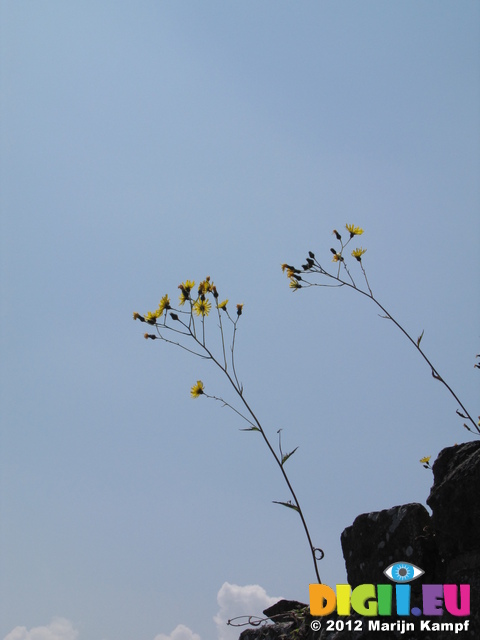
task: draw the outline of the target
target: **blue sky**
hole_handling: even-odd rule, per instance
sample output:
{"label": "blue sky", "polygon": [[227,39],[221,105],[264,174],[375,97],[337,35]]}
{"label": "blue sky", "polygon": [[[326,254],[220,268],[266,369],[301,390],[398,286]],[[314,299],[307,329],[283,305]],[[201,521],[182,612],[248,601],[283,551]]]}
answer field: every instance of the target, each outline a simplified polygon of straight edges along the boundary
{"label": "blue sky", "polygon": [[329,264],[333,229],[352,223],[363,227],[364,264],[375,294],[415,337],[425,330],[422,346],[474,415],[478,415],[478,377],[473,367],[479,348],[479,326],[480,6],[471,1],[260,2],[35,2],[0,2],[1,178],[1,259],[0,638],[11,640],[123,640],[231,640],[221,621],[282,596],[306,601],[313,574],[303,533],[295,514],[271,502],[290,498],[257,435],[238,431],[244,426],[234,414],[203,398],[191,400],[189,389],[200,377],[212,394],[228,393],[224,382],[214,369],[167,344],[143,340],[143,326],[132,322],[132,312],[154,309],[165,292],[175,297],[179,282],[212,276],[222,296],[245,305],[236,345],[237,366],[247,399],[272,438],[281,427],[285,450],[300,446],[288,466],[316,543],[326,551],[321,578],[330,585],[345,580],[339,537],[359,513],[427,499],[432,476],[417,460],[470,437],[455,414],[456,405],[403,337],[368,301],[344,289],[291,292],[280,263],[302,263],[309,249]]}

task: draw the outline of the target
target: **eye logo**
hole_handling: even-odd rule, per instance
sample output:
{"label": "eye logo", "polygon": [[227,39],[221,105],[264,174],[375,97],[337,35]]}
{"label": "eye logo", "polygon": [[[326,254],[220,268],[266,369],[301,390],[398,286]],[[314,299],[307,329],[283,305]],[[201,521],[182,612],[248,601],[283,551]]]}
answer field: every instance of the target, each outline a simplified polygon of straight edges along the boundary
{"label": "eye logo", "polygon": [[410,582],[424,574],[423,570],[407,562],[397,562],[392,564],[383,571],[386,577],[395,582],[400,583],[405,583]]}

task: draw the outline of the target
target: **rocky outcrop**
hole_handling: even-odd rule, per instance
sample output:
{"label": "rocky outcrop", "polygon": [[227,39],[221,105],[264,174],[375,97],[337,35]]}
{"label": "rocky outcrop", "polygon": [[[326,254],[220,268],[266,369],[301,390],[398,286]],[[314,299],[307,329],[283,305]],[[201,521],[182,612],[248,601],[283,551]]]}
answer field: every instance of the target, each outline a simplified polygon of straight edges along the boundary
{"label": "rocky outcrop", "polygon": [[377,584],[386,581],[383,572],[388,566],[400,559],[421,567],[426,573],[426,581],[433,579],[436,547],[430,532],[430,515],[422,504],[414,503],[395,507],[387,510],[359,515],[351,526],[346,528],[341,535],[341,543],[346,565],[348,583],[353,587],[360,584],[371,583]]}
{"label": "rocky outcrop", "polygon": [[[291,638],[298,640],[378,640],[382,638],[410,640],[450,640],[454,637],[471,640],[480,638],[480,442],[472,442],[444,449],[439,455],[433,466],[434,481],[427,503],[433,511],[431,516],[421,504],[407,504],[376,512],[361,515],[340,535],[349,584],[354,587],[360,584],[379,584],[388,582],[383,573],[393,562],[404,561],[420,567],[425,573],[420,580],[411,582],[412,592],[411,606],[421,608],[421,584],[469,584],[471,589],[471,612],[468,629],[457,634],[454,630],[420,630],[422,616],[405,618],[383,617],[380,621],[393,624],[388,632],[369,629],[369,619],[354,615],[348,618],[353,624],[349,629],[343,628],[334,615],[323,619],[320,631],[312,631],[310,624],[314,619],[310,615],[308,606],[297,602],[281,601],[264,612],[274,623],[259,628],[245,630],[240,636],[240,640],[285,640]],[[460,623],[466,619],[445,614],[433,620],[440,623]],[[402,622],[414,622],[415,630],[410,632]],[[398,619],[398,629],[394,628]]]}

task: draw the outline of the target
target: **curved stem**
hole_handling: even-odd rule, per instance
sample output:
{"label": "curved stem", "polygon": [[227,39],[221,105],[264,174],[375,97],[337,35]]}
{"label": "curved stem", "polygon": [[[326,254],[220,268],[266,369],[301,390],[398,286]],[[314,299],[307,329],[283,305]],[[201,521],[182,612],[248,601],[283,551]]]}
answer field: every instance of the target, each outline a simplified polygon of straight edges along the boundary
{"label": "curved stem", "polygon": [[230,375],[214,356],[206,346],[201,344],[193,334],[191,335],[195,340],[208,354],[211,360],[224,372],[233,388],[239,396],[262,436],[268,448],[279,468],[295,503],[296,509],[300,516],[302,523],[308,542],[311,553],[315,571],[318,583],[321,583],[315,551],[307,525],[300,504],[281,461],[278,457],[259,421],[251,408],[245,399],[237,381],[237,385]]}
{"label": "curved stem", "polygon": [[401,325],[373,295],[367,280],[367,285],[369,289],[369,293],[360,289],[346,281],[325,271],[322,267],[320,267],[322,275],[325,275],[354,290],[372,300],[384,313],[386,318],[392,321],[397,327],[401,331],[420,354],[430,368],[433,376],[437,380],[443,383],[450,393],[455,399],[462,409],[466,417],[474,427],[476,432],[480,435],[480,429],[454,391],[441,375],[420,347],[419,345]]}

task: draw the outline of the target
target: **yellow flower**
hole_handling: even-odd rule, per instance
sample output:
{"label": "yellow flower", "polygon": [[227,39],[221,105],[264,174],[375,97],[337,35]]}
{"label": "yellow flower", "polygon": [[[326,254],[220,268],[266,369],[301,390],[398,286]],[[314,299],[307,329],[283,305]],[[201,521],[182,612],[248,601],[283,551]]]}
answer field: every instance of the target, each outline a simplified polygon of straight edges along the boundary
{"label": "yellow flower", "polygon": [[334,262],[343,262],[344,260],[342,256],[340,254],[336,253],[335,253],[332,260]]}
{"label": "yellow flower", "polygon": [[289,287],[295,290],[302,288],[302,286],[296,279],[292,278],[290,280]]}
{"label": "yellow flower", "polygon": [[198,299],[195,303],[193,307],[193,309],[197,316],[201,316],[199,315],[205,316],[209,314],[211,307],[211,303],[207,300]]}
{"label": "yellow flower", "polygon": [[159,302],[158,311],[160,317],[163,314],[164,310],[167,310],[171,308],[170,306],[170,302],[168,294],[164,295]]}
{"label": "yellow flower", "polygon": [[194,286],[196,282],[187,280],[179,286],[189,292]]}
{"label": "yellow flower", "polygon": [[352,251],[351,255],[359,261],[361,261],[361,256],[368,250],[361,248],[356,248],[356,249]]}
{"label": "yellow flower", "polygon": [[198,380],[196,384],[191,388],[191,394],[192,398],[197,399],[200,395],[204,394],[204,385],[202,381]]}
{"label": "yellow flower", "polygon": [[219,310],[220,309],[224,309],[222,310],[227,311],[227,307],[228,299],[226,299],[218,305]]}
{"label": "yellow flower", "polygon": [[193,287],[194,287],[195,283],[196,282],[187,280],[183,283],[182,283],[177,287],[181,290],[181,294],[179,298],[179,302],[182,307],[186,301],[190,299],[190,292]]}
{"label": "yellow flower", "polygon": [[158,314],[158,310],[154,312],[149,311],[145,316],[145,321],[150,324],[155,324],[159,316]]}
{"label": "yellow flower", "polygon": [[352,237],[356,235],[360,235],[364,233],[364,230],[359,227],[356,227],[352,224],[345,224],[346,228],[350,233],[350,237]]}
{"label": "yellow flower", "polygon": [[284,263],[281,266],[283,272],[287,271],[287,276],[288,278],[292,278],[297,271],[294,266]]}
{"label": "yellow flower", "polygon": [[200,297],[200,295],[208,293],[212,291],[213,282],[212,284],[210,281],[210,276],[207,276],[205,280],[199,284],[198,290],[198,294]]}
{"label": "yellow flower", "polygon": [[423,458],[420,461],[420,463],[424,464],[428,464],[431,458],[431,456],[427,456]]}

